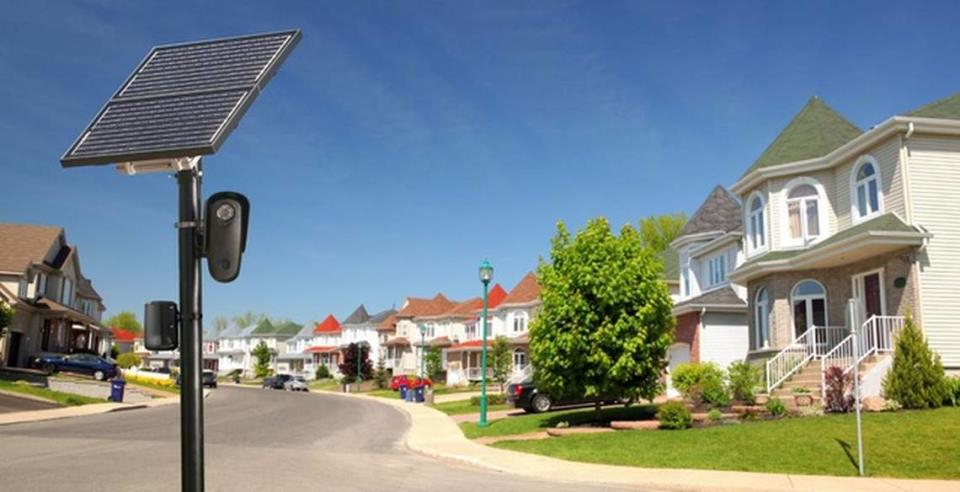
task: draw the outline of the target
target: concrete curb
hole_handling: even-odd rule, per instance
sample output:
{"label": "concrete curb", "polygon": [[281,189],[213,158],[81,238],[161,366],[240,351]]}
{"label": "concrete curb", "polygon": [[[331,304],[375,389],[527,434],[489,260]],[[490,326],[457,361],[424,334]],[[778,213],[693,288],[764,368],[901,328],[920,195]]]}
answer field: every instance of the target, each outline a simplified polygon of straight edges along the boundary
{"label": "concrete curb", "polygon": [[960,481],[843,477],[683,469],[654,469],[575,462],[484,446],[465,438],[457,425],[445,414],[431,408],[401,401],[359,395],[330,392],[346,397],[367,399],[398,408],[409,416],[411,425],[405,439],[408,449],[424,455],[506,473],[521,475],[537,479],[575,483],[597,483],[663,490],[691,491],[696,490],[725,491],[831,491],[844,492],[852,490],[875,492],[946,492],[960,489]]}
{"label": "concrete curb", "polygon": [[[179,394],[142,403],[101,403],[34,411],[13,412],[0,415],[0,426],[62,419],[149,408],[155,408],[179,403]],[[208,397],[212,392],[208,389],[204,389],[204,398]]]}

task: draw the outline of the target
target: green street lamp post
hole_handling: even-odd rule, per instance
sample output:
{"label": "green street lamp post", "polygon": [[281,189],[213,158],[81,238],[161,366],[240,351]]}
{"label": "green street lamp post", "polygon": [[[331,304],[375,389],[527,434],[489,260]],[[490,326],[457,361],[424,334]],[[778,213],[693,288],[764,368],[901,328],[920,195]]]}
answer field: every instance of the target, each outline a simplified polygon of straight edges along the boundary
{"label": "green street lamp post", "polygon": [[421,379],[425,378],[425,340],[425,336],[427,329],[426,325],[420,323],[418,326],[421,335],[420,358],[420,377]]}
{"label": "green street lamp post", "polygon": [[482,333],[481,371],[480,419],[477,425],[482,428],[487,426],[487,360],[488,316],[488,288],[493,276],[493,266],[485,259],[479,268],[479,277],[483,285]]}

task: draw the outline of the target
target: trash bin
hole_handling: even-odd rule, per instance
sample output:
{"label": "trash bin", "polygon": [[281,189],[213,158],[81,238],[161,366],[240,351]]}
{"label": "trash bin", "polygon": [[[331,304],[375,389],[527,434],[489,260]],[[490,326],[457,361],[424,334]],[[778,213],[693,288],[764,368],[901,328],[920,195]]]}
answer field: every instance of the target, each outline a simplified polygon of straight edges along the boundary
{"label": "trash bin", "polygon": [[424,401],[424,387],[425,386],[421,385],[415,388],[415,402],[419,403],[423,403]]}
{"label": "trash bin", "polygon": [[124,391],[126,382],[121,379],[115,379],[111,381],[111,391],[109,399],[114,402],[122,402],[124,397]]}
{"label": "trash bin", "polygon": [[404,400],[407,402],[413,402],[414,400],[414,389],[408,387]]}
{"label": "trash bin", "polygon": [[404,385],[400,385],[399,387],[400,399],[403,400],[407,400],[408,386]]}

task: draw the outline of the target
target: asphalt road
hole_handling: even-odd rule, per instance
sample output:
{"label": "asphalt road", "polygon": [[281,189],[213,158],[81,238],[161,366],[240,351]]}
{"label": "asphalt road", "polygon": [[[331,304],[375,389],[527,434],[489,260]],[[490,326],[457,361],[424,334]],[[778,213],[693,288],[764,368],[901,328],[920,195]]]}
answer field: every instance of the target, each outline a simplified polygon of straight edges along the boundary
{"label": "asphalt road", "polygon": [[[207,490],[412,491],[449,490],[459,492],[521,491],[568,492],[627,490],[614,487],[587,487],[581,484],[541,482],[442,461],[412,453],[404,447],[401,440],[409,423],[405,414],[384,404],[335,396],[220,387],[206,401],[206,466]],[[106,490],[179,491],[179,407],[171,406],[44,422],[0,427],[0,491]]]}
{"label": "asphalt road", "polygon": [[58,405],[41,401],[4,394],[0,393],[0,413],[4,413],[26,411],[50,409],[59,407]]}

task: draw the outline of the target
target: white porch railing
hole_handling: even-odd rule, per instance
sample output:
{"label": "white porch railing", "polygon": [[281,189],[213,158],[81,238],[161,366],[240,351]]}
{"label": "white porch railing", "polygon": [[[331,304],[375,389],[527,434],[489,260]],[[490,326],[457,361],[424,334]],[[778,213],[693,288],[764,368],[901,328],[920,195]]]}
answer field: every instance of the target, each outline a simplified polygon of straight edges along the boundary
{"label": "white porch railing", "polygon": [[899,316],[874,316],[863,323],[855,346],[852,334],[844,338],[840,343],[821,358],[821,394],[825,398],[826,391],[826,371],[831,367],[841,367],[845,375],[865,359],[870,356],[893,351],[895,335],[903,328],[904,318]]}
{"label": "white porch railing", "polygon": [[526,380],[532,376],[533,372],[533,367],[531,364],[527,364],[520,369],[515,369],[512,374],[507,383],[510,384],[517,384],[522,382]]}
{"label": "white porch railing", "polygon": [[[467,376],[468,380],[480,380],[482,372],[480,367],[471,367],[466,369]],[[494,374],[492,368],[487,367],[487,376],[488,380],[492,379]]]}
{"label": "white porch railing", "polygon": [[766,378],[767,392],[771,391],[807,364],[813,358],[822,356],[832,350],[846,336],[847,330],[843,327],[814,327],[810,328],[791,342],[775,356],[766,362]]}

